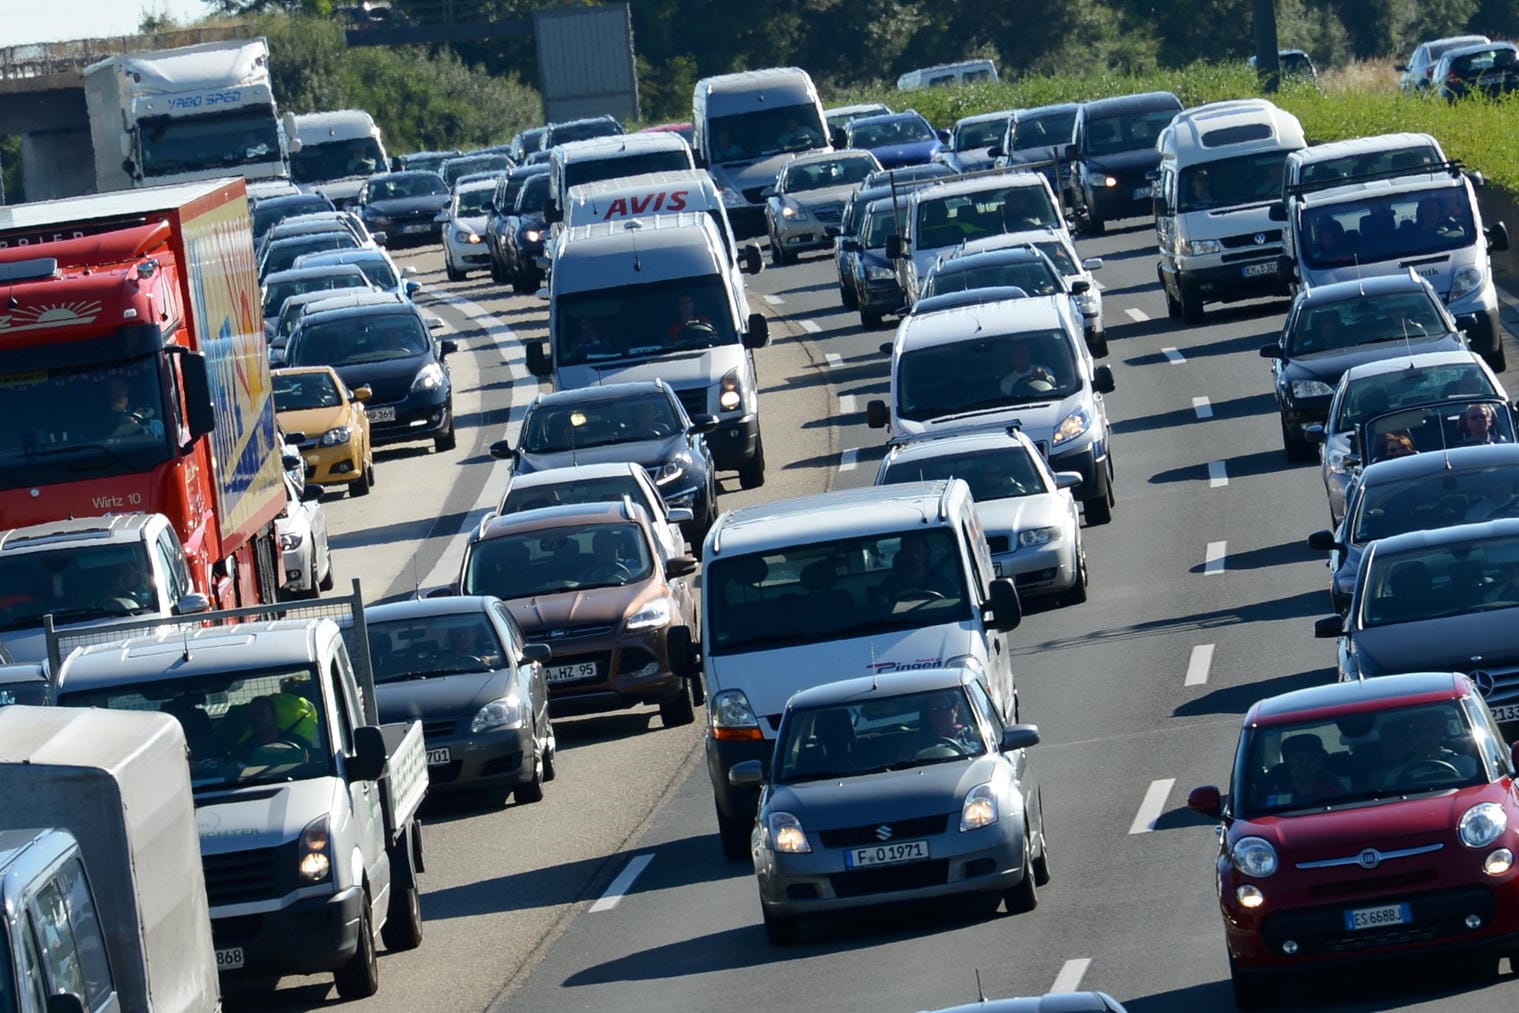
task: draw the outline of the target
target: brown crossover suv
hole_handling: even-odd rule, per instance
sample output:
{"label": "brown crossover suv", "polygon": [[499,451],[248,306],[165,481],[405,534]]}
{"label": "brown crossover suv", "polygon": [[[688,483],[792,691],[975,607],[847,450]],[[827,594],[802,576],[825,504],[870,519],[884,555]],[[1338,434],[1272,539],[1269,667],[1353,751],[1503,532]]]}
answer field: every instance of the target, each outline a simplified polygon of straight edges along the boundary
{"label": "brown crossover suv", "polygon": [[685,555],[671,556],[662,550],[644,509],[625,498],[619,502],[564,505],[486,517],[472,535],[462,564],[459,593],[494,595],[504,600],[529,641],[550,644],[553,654],[545,666],[553,716],[617,710],[642,703],[658,703],[664,726],[686,725],[694,720],[693,695],[700,689],[684,679],[671,659],[685,656],[697,624],[693,592],[687,577],[696,569],[695,559]]}

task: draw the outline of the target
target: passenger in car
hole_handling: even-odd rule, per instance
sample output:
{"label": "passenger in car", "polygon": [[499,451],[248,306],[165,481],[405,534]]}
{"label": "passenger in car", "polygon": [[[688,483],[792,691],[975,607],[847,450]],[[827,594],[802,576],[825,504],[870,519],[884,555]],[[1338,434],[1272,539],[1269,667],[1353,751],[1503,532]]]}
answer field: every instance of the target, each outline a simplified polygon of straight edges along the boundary
{"label": "passenger in car", "polygon": [[1267,806],[1274,806],[1313,802],[1344,795],[1347,785],[1326,771],[1328,754],[1319,737],[1309,732],[1286,737],[1281,744],[1282,762],[1267,775],[1268,789]]}

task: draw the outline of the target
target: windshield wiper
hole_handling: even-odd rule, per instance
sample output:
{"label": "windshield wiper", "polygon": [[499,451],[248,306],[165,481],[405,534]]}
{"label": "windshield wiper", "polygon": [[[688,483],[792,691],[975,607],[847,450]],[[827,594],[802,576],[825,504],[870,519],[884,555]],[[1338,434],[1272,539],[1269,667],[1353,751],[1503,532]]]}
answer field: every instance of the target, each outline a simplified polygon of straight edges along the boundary
{"label": "windshield wiper", "polygon": [[785,783],[792,784],[837,779],[858,776],[863,773],[870,773],[876,771],[830,771],[812,771],[796,774],[786,779]]}

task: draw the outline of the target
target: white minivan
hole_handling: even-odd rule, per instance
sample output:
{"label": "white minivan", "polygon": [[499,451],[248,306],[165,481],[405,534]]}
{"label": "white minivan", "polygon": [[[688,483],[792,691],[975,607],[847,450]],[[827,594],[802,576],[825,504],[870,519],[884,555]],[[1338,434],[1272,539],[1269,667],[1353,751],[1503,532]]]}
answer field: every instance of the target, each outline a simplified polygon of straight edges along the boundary
{"label": "white minivan", "polygon": [[763,485],[765,464],[757,385],[751,351],[769,342],[765,316],[750,312],[745,291],[730,258],[728,243],[707,213],[683,212],[577,226],[564,234],[549,285],[549,339],[525,344],[527,367],[534,376],[551,377],[559,391],[627,381],[662,379],[672,387],[690,415],[717,415],[719,426],[705,438],[717,468],[737,471],[743,489]]}
{"label": "white minivan", "polygon": [[747,859],[758,794],[756,788],[731,785],[727,772],[745,760],[769,761],[786,701],[798,690],[836,680],[906,670],[964,666],[976,669],[1005,721],[1016,721],[1018,710],[1008,633],[1019,625],[1022,609],[1012,580],[995,576],[992,558],[967,484],[959,478],[830,492],[724,512],[708,533],[703,554],[701,667],[708,707],[706,756],[723,852],[730,860]]}
{"label": "white minivan", "polygon": [[1281,227],[1270,219],[1270,207],[1279,199],[1286,157],[1307,144],[1299,120],[1264,99],[1212,103],[1180,112],[1156,140],[1161,162],[1155,172],[1155,225],[1159,256],[1157,271],[1170,316],[1194,325],[1202,320],[1204,304],[1288,294],[1275,266],[1282,252]]}

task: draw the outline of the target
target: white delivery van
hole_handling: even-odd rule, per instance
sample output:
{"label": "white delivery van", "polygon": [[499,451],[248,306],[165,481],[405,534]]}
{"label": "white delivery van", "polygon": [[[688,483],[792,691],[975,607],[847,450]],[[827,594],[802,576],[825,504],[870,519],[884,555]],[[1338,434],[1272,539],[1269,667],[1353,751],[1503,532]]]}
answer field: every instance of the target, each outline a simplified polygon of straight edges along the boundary
{"label": "white delivery van", "polygon": [[662,131],[600,137],[557,145],[551,149],[549,158],[550,188],[544,218],[552,224],[563,220],[570,189],[575,186],[627,176],[658,172],[689,170],[695,167],[692,150],[678,133]]}
{"label": "white delivery van", "polygon": [[901,322],[891,348],[890,403],[876,399],[867,403],[867,423],[873,428],[889,428],[893,440],[1003,423],[1023,430],[1055,470],[1081,473],[1083,482],[1074,491],[1089,525],[1109,522],[1114,501],[1112,448],[1103,395],[1115,389],[1110,368],[1094,365],[1084,341],[1081,321],[1067,294],[978,302],[910,315]]}
{"label": "white delivery van", "polygon": [[764,233],[765,190],[774,186],[783,166],[802,152],[831,150],[819,95],[809,75],[799,68],[770,68],[705,78],[697,82],[693,96],[693,144],[699,164],[710,170],[736,229],[745,237]]}
{"label": "white delivery van", "polygon": [[1204,303],[1288,294],[1276,271],[1276,260],[1282,254],[1281,227],[1270,219],[1270,209],[1279,199],[1286,156],[1306,146],[1300,121],[1268,101],[1258,99],[1213,103],[1180,112],[1157,140],[1161,161],[1155,172],[1155,224],[1159,256],[1157,270],[1170,316],[1194,325],[1202,320]]}
{"label": "white delivery van", "polygon": [[1285,280],[1307,287],[1413,270],[1428,280],[1467,335],[1472,349],[1482,355],[1494,371],[1502,372],[1506,364],[1500,310],[1490,262],[1490,251],[1507,251],[1509,243],[1506,227],[1501,221],[1485,227],[1471,181],[1457,163],[1449,162],[1411,175],[1367,179],[1309,193],[1288,189],[1287,228],[1295,258],[1282,257],[1278,266]]}
{"label": "white delivery van", "polygon": [[691,415],[715,414],[720,425],[705,438],[717,468],[738,471],[743,489],[763,485],[765,466],[757,387],[751,351],[769,342],[766,318],[749,310],[746,294],[732,266],[727,242],[707,213],[682,212],[578,226],[565,233],[549,284],[549,340],[526,343],[527,367],[534,376],[552,377],[558,390],[637,380],[665,379]]}
{"label": "white delivery van", "polygon": [[389,163],[381,138],[381,131],[369,113],[363,110],[350,109],[303,114],[293,117],[299,147],[292,145],[291,177],[304,188],[324,193],[339,208],[345,207],[358,192],[369,175],[387,170]]}
{"label": "white delivery van", "polygon": [[911,70],[899,76],[896,87],[900,90],[913,90],[929,87],[940,87],[982,82],[997,82],[999,78],[994,62],[988,59],[972,59]]}
{"label": "white delivery van", "polygon": [[747,859],[758,794],[756,788],[731,786],[727,771],[744,760],[769,761],[786,701],[798,690],[836,680],[905,670],[963,666],[977,669],[1005,721],[1017,721],[1018,707],[1008,634],[1022,619],[1013,581],[997,577],[968,486],[959,479],[837,491],[724,512],[708,534],[703,555],[702,664],[708,707],[706,754],[723,852],[730,859]]}

